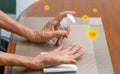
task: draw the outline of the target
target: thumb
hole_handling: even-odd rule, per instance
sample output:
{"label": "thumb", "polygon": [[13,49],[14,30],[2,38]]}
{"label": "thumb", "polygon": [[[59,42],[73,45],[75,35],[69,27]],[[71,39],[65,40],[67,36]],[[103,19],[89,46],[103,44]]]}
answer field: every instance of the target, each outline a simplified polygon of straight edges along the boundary
{"label": "thumb", "polygon": [[62,37],[58,37],[58,39],[56,43],[57,46],[61,45],[64,38],[63,35]]}
{"label": "thumb", "polygon": [[68,34],[68,32],[64,30],[56,30],[55,32],[54,30],[53,36],[56,37],[67,36]]}
{"label": "thumb", "polygon": [[70,60],[67,60],[63,63],[68,64],[77,64],[77,61],[72,59],[68,59]]}

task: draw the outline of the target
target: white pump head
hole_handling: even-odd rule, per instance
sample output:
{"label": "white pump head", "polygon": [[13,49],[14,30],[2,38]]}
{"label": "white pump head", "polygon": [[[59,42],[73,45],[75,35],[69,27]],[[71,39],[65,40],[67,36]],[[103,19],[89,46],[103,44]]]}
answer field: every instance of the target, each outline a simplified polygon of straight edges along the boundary
{"label": "white pump head", "polygon": [[74,16],[70,14],[67,14],[67,16],[70,20],[72,23],[76,23]]}
{"label": "white pump head", "polygon": [[72,23],[76,23],[74,16],[70,14],[67,14],[66,17],[64,17],[60,23],[60,25],[58,29],[64,29],[69,25]]}

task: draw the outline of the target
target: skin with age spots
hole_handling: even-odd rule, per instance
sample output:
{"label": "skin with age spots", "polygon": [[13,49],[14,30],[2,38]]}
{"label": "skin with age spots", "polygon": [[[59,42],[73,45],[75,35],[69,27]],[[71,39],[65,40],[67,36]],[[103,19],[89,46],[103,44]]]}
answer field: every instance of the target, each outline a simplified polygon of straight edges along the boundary
{"label": "skin with age spots", "polygon": [[53,39],[51,38],[57,37],[58,39],[56,44],[61,46],[52,51],[42,55],[38,55],[34,57],[27,57],[25,56],[12,54],[8,53],[0,52],[0,66],[11,66],[26,67],[32,69],[38,70],[55,65],[62,64],[68,64],[72,63],[73,64],[77,64],[77,59],[78,59],[86,52],[83,50],[81,50],[81,45],[72,44],[63,50],[64,45],[61,45],[63,39],[68,37],[70,31],[70,27],[67,27],[66,30],[56,30],[56,28],[59,24],[62,19],[67,15],[65,14],[75,14],[75,11],[65,11],[60,13],[53,19],[48,22],[42,29],[38,31],[34,31],[17,22],[9,17],[1,11],[0,12],[0,27],[16,34],[26,38],[27,39],[33,42],[41,43],[44,42],[48,42],[46,41]]}

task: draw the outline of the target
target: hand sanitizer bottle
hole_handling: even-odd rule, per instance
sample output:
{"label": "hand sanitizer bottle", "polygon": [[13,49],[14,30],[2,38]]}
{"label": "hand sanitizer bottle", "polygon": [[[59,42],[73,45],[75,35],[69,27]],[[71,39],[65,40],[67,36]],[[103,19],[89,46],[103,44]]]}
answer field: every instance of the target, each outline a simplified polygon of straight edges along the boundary
{"label": "hand sanitizer bottle", "polygon": [[[71,24],[76,23],[74,16],[70,14],[67,14],[66,17],[63,18],[60,23],[60,27],[59,25],[58,28],[60,30],[65,30],[65,28]],[[57,40],[57,38],[53,38],[51,41],[50,39],[48,43],[53,44],[51,45],[55,45],[55,44]]]}

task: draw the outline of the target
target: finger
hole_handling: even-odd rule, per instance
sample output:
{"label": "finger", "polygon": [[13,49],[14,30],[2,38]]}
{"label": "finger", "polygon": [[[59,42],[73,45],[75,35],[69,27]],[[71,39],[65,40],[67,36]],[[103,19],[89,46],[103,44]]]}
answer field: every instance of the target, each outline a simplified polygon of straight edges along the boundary
{"label": "finger", "polygon": [[63,60],[61,64],[77,64],[77,61],[73,59],[66,59],[68,60]]}
{"label": "finger", "polygon": [[57,30],[53,32],[53,38],[56,37],[60,37],[68,35],[68,32],[63,30]]}
{"label": "finger", "polygon": [[77,45],[74,43],[72,44],[65,50],[63,50],[63,52],[67,52],[67,53]]}
{"label": "finger", "polygon": [[64,38],[63,36],[61,37],[59,37],[56,43],[57,46],[61,45]]}
{"label": "finger", "polygon": [[68,35],[64,37],[68,38],[68,36],[70,32],[70,27],[69,25],[66,29],[66,30],[68,33]]}
{"label": "finger", "polygon": [[67,14],[72,14],[72,15],[76,13],[75,11],[66,11],[59,13],[55,18],[59,23],[66,15]]}
{"label": "finger", "polygon": [[73,59],[77,60],[82,56],[85,54],[85,50],[79,50],[79,52],[73,55]]}
{"label": "finger", "polygon": [[70,32],[70,25],[66,27],[66,31]]}
{"label": "finger", "polygon": [[58,24],[60,23],[56,20],[54,19],[52,20],[51,20],[47,23],[50,25],[54,26],[54,27]]}
{"label": "finger", "polygon": [[77,53],[82,47],[83,46],[79,45],[74,48],[69,52],[67,52],[71,55]]}
{"label": "finger", "polygon": [[72,59],[71,59],[67,61],[67,64],[77,64],[77,61]]}
{"label": "finger", "polygon": [[63,49],[64,47],[64,45],[60,45],[56,50],[55,48],[55,51],[59,51]]}

